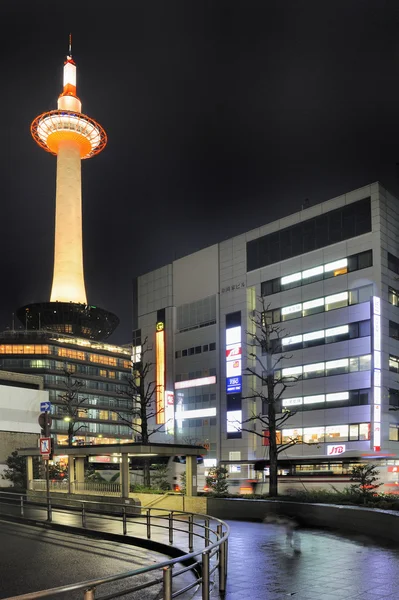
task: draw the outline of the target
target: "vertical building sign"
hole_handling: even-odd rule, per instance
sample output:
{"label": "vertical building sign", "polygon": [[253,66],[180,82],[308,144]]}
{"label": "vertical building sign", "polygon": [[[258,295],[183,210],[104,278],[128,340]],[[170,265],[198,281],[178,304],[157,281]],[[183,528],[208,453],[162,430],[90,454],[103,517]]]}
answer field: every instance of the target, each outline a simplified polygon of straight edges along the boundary
{"label": "vertical building sign", "polygon": [[226,377],[226,432],[227,438],[241,438],[242,412],[242,346],[241,337],[242,333],[241,320],[241,311],[226,314],[226,346],[225,355]]}
{"label": "vertical building sign", "polygon": [[373,352],[373,369],[372,374],[373,400],[372,415],[373,423],[372,427],[373,435],[373,447],[374,451],[381,451],[381,301],[379,297],[374,296],[372,300],[373,329],[372,330]]}
{"label": "vertical building sign", "polygon": [[241,334],[241,326],[237,326],[226,329],[226,394],[239,393],[242,391],[242,357]]}
{"label": "vertical building sign", "polygon": [[165,391],[165,425],[167,433],[173,435],[174,433],[174,391]]}
{"label": "vertical building sign", "polygon": [[164,322],[157,322],[156,327],[156,423],[159,424],[165,423],[165,411],[164,407],[165,391],[165,339]]}

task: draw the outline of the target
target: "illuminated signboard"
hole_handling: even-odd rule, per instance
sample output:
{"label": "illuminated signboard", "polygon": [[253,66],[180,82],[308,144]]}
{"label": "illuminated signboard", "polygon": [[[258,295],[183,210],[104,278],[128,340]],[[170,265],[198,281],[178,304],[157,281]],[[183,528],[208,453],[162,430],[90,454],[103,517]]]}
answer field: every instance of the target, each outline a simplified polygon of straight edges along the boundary
{"label": "illuminated signboard", "polygon": [[156,423],[159,424],[165,423],[164,397],[165,387],[165,333],[163,327],[163,323],[157,323],[156,326],[156,396]]}
{"label": "illuminated signboard", "polygon": [[166,433],[173,435],[174,431],[174,391],[165,391],[165,413]]}
{"label": "illuminated signboard", "polygon": [[241,336],[241,326],[237,326],[226,329],[226,390],[227,394],[242,392],[242,362],[241,357],[242,353]]}
{"label": "illuminated signboard", "polygon": [[240,410],[237,410],[233,411],[227,411],[227,432],[231,432],[230,433],[234,432],[241,431],[242,415],[242,411]]}
{"label": "illuminated signboard", "polygon": [[373,422],[373,448],[376,452],[381,450],[381,302],[380,298],[374,296],[372,300],[373,328],[373,410],[372,414]]}
{"label": "illuminated signboard", "polygon": [[346,446],[345,444],[342,444],[338,445],[327,445],[327,455],[336,455],[344,453],[346,450]]}

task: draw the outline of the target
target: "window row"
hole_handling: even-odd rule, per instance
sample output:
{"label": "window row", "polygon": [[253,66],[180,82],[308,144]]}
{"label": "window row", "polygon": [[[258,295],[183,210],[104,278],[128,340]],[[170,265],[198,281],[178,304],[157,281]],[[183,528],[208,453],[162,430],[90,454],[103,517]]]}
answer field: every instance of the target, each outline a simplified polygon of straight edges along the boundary
{"label": "window row", "polygon": [[[343,402],[346,406],[350,398],[350,391],[344,391],[342,392],[338,392],[323,394],[312,395],[308,396],[283,399],[281,403],[283,408],[292,408],[297,411],[297,407],[304,405],[308,405],[315,404],[322,405],[325,403],[334,402]],[[320,406],[317,408],[324,408],[324,406]],[[356,403],[358,404],[358,400]]]}
{"label": "window row", "polygon": [[[92,422],[88,422],[86,427],[80,431],[86,435],[89,433],[98,433],[102,434],[104,433],[111,434],[114,436],[121,436],[132,437],[132,429],[125,425],[111,424],[107,424]],[[54,419],[53,424],[51,429],[60,432],[68,430],[68,422],[64,421],[65,420]]]}
{"label": "window row", "polygon": [[399,410],[399,390],[391,388],[388,389],[388,394],[389,406],[391,407],[398,408]]}
{"label": "window row", "polygon": [[285,351],[286,349],[293,350],[343,341],[360,337],[370,336],[370,320],[363,320],[365,321],[356,322],[327,329],[319,330],[287,337],[281,339],[277,338],[271,340],[271,348],[273,353],[277,353]]}
{"label": "window row", "polygon": [[176,374],[175,379],[176,382],[184,381],[194,379],[199,379],[204,377],[215,376],[216,376],[216,368],[210,368],[208,369],[204,369],[191,372],[179,373],[181,374]]}
{"label": "window row", "polygon": [[266,311],[265,316],[267,323],[276,323],[280,322],[308,316],[319,313],[330,311],[336,309],[369,301],[373,294],[374,286],[371,284],[366,286],[348,291],[346,291],[323,297],[291,305],[278,309],[274,309]]}
{"label": "window row", "polygon": [[263,236],[247,243],[247,271],[249,271],[321,248],[371,231],[371,207],[370,198],[366,198],[342,207],[303,221],[294,225]]}
{"label": "window row", "polygon": [[309,379],[361,371],[367,371],[371,369],[371,355],[363,355],[334,360],[284,368],[280,370],[275,370],[275,379],[283,378],[287,381],[293,381]]}
{"label": "window row", "polygon": [[175,358],[177,358],[195,355],[207,352],[216,350],[216,344],[214,341],[213,343],[202,345],[197,346],[186,349],[176,351],[175,354]]}
{"label": "window row", "polygon": [[362,423],[358,424],[352,424],[325,426],[302,428],[283,429],[281,433],[281,440],[277,442],[283,444],[288,443],[293,440],[309,444],[316,443],[332,443],[344,441],[364,441],[370,439],[370,423]]}
{"label": "window row", "polygon": [[[118,412],[101,409],[86,408],[82,405],[77,412],[77,418],[85,420],[94,420],[117,421],[132,421],[132,417],[131,413],[125,412]],[[57,417],[64,417],[68,414],[65,406],[61,405],[52,405],[52,409],[51,414]]]}
{"label": "window row", "polygon": [[[349,406],[354,406],[367,405],[370,403],[369,399],[370,393],[370,389],[362,389],[360,390],[351,390],[347,392],[340,392],[328,394],[323,394],[311,396],[307,396],[300,398],[284,399],[277,403],[276,410],[281,413],[287,410],[294,411],[323,410],[331,408],[339,408]],[[293,400],[298,401],[297,403],[284,405],[284,403]],[[267,414],[267,405],[265,402],[263,408],[264,414]],[[323,402],[322,396],[326,396]]]}
{"label": "window row", "polygon": [[372,249],[364,252],[305,270],[281,277],[266,281],[261,283],[261,295],[266,296],[319,281],[366,268],[373,265]]}
{"label": "window row", "polygon": [[[84,407],[94,406],[115,409],[122,410],[120,409],[128,410],[132,408],[132,401],[128,398],[118,398],[106,396],[96,395],[87,393],[78,394],[78,402],[85,400]],[[60,403],[60,396],[63,392],[59,390],[49,389],[49,400],[54,404]]]}
{"label": "window row", "polygon": [[18,344],[0,344],[0,354],[50,354],[50,349],[49,345],[37,344],[28,345]]}
{"label": "window row", "polygon": [[0,365],[5,368],[7,367],[15,367],[39,369],[54,371],[65,371],[65,369],[71,373],[82,375],[97,377],[102,377],[110,379],[117,379],[123,381],[127,379],[127,373],[118,371],[102,369],[72,362],[68,363],[61,361],[46,359],[33,359],[11,358],[6,358],[0,361]]}
{"label": "window row", "polygon": [[85,361],[112,366],[114,367],[118,366],[127,369],[131,368],[131,362],[127,360],[104,355],[89,353],[82,351],[75,350],[66,348],[57,347],[56,350],[59,356],[68,358],[76,360]]}
{"label": "window row", "polygon": [[[82,387],[97,390],[119,393],[123,388],[117,383],[108,383],[100,381],[94,380],[79,379],[79,381],[82,385]],[[61,389],[65,388],[65,376],[44,374],[44,381],[48,384],[56,386],[61,386]]]}

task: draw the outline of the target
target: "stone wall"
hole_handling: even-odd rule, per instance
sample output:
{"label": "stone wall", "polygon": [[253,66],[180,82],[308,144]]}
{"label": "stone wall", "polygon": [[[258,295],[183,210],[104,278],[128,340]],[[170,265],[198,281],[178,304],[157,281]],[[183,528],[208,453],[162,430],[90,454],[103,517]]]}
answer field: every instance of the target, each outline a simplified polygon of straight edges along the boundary
{"label": "stone wall", "polygon": [[399,512],[364,508],[363,507],[305,503],[268,500],[252,500],[208,498],[207,514],[224,520],[232,519],[261,521],[268,515],[278,515],[289,516],[297,519],[300,524],[311,527],[317,527],[348,532],[354,532],[372,537],[388,539],[397,542],[399,527]]}

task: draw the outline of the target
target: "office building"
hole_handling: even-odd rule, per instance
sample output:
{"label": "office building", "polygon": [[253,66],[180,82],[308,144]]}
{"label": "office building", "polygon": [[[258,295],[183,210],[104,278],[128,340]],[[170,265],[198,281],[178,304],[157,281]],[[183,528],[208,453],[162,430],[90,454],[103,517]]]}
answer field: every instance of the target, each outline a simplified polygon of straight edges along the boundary
{"label": "office building", "polygon": [[[308,208],[180,259],[138,278],[134,290],[135,329],[132,341],[148,336],[154,348],[159,406],[164,405],[164,436],[181,441],[191,440],[208,446],[209,458],[226,463],[239,479],[253,479],[255,462],[268,456],[267,430],[260,435],[237,430],[237,423],[265,410],[260,401],[246,398],[252,395],[253,378],[245,376],[247,367],[260,369],[251,357],[251,318],[260,307],[259,298],[264,298],[268,320],[282,328],[283,359],[279,366],[283,377],[296,383],[285,390],[278,409],[295,411],[279,435],[282,442],[293,439],[303,442],[291,447],[279,458],[296,461],[299,470],[312,462],[327,470],[342,462],[340,457],[361,454],[390,455],[393,466],[398,457],[399,415],[394,409],[399,407],[399,202],[378,182]],[[259,361],[265,358],[257,347]]]}

